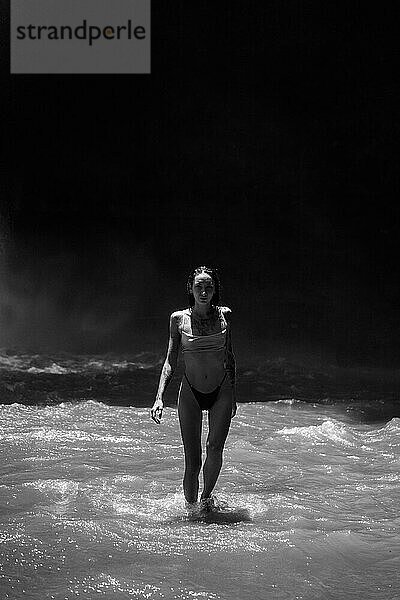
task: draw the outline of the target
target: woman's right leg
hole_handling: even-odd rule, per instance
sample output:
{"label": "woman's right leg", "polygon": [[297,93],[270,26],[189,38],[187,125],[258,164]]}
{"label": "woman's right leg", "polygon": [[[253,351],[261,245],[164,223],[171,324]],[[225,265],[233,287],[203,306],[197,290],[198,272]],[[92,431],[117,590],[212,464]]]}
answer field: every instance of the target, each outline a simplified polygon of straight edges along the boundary
{"label": "woman's right leg", "polygon": [[181,384],[178,397],[178,413],[184,449],[185,459],[185,470],[183,482],[184,495],[187,502],[191,503],[197,502],[199,485],[199,476],[202,460],[201,440],[202,418],[202,412],[185,377],[184,377]]}

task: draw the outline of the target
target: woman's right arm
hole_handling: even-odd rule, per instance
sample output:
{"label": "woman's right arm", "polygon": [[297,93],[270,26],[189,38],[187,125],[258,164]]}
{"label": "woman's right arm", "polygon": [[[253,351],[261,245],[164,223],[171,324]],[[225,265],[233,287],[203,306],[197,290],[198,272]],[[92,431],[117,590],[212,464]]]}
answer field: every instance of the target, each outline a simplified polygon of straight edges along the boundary
{"label": "woman's right arm", "polygon": [[158,388],[155,401],[151,410],[151,417],[155,422],[159,424],[161,420],[163,408],[163,396],[166,388],[172,378],[172,377],[177,365],[180,342],[179,321],[180,323],[181,311],[173,312],[170,318],[169,339],[167,353],[160,376]]}

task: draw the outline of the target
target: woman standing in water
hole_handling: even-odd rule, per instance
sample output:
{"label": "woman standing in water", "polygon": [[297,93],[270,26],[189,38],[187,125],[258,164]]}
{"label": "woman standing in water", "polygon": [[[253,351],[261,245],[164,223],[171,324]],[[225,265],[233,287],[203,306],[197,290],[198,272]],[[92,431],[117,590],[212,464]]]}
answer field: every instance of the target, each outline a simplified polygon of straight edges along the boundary
{"label": "woman standing in water", "polygon": [[176,368],[179,349],[181,347],[184,359],[185,369],[178,396],[178,413],[185,456],[185,469],[183,482],[184,496],[189,506],[197,504],[199,485],[199,475],[202,463],[201,433],[202,423],[202,410],[209,411],[209,430],[206,449],[206,458],[203,468],[204,483],[200,505],[202,509],[209,509],[213,506],[212,493],[222,466],[222,456],[232,417],[236,414],[236,402],[235,385],[236,365],[232,347],[230,317],[231,312],[229,308],[220,306],[220,283],[216,270],[203,266],[195,269],[188,279],[187,290],[189,301],[189,308],[172,313],[170,320],[170,329],[168,349],[160,377],[156,399],[151,410],[151,417],[156,423],[160,423],[163,409],[163,394]]}

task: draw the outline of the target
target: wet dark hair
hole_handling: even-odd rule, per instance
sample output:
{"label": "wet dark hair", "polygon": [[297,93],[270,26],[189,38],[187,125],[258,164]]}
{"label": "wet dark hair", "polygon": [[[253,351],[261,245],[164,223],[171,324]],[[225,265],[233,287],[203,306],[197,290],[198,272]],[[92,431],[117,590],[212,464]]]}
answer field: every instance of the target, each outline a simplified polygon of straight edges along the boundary
{"label": "wet dark hair", "polygon": [[188,296],[189,304],[190,307],[193,307],[195,303],[194,297],[192,292],[192,288],[195,277],[203,272],[211,276],[214,286],[214,292],[211,303],[212,305],[217,306],[220,304],[221,285],[217,269],[205,266],[202,266],[195,268],[188,278],[186,287]]}

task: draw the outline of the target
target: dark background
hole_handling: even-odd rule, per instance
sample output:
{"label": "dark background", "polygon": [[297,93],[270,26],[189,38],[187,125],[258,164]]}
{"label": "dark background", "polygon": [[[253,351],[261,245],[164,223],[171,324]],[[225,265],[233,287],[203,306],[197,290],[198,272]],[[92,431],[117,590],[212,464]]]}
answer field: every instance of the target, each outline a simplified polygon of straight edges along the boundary
{"label": "dark background", "polygon": [[267,2],[152,2],[152,75],[9,76],[8,19],[2,21],[3,128],[9,162],[4,170],[1,210],[2,228],[0,346],[22,350],[90,352],[164,350],[169,312],[186,305],[184,284],[190,268],[206,262],[219,267],[224,288],[224,302],[235,311],[235,336],[244,357],[256,352],[270,356],[285,352],[335,361],[341,366],[400,367],[398,246],[399,224],[399,84],[396,62],[399,47],[394,3],[382,3],[370,9],[366,2],[306,2],[278,0]]}

